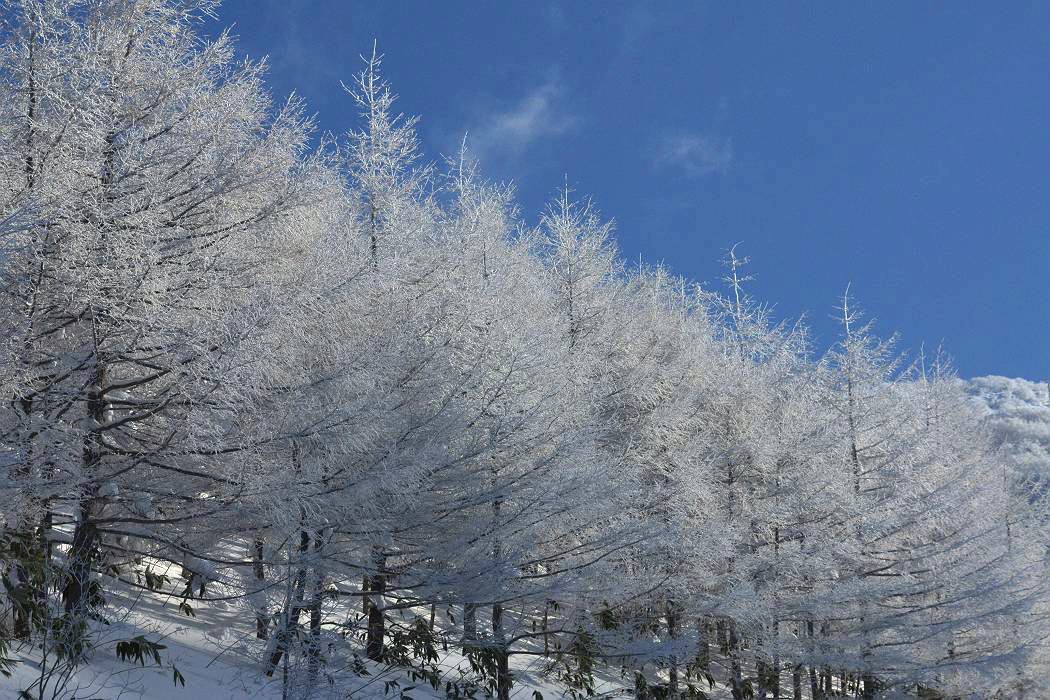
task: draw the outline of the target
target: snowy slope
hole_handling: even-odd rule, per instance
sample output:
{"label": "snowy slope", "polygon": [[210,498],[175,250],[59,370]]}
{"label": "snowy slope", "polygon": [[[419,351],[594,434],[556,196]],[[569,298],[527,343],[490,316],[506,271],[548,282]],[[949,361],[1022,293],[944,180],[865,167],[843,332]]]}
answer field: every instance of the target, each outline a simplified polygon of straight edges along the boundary
{"label": "snowy slope", "polygon": [[1048,383],[996,376],[987,376],[966,380],[966,391],[982,413],[995,442],[1011,458],[1020,478],[1033,485],[1044,485],[1050,483],[1050,400]]}
{"label": "snowy slope", "polygon": [[[89,663],[72,670],[68,682],[59,679],[64,669],[60,663],[55,673],[51,660],[42,671],[53,671],[42,697],[52,700],[112,700],[134,698],[150,700],[266,700],[283,697],[282,667],[271,678],[265,677],[262,660],[270,653],[263,642],[255,638],[254,618],[245,614],[244,601],[192,601],[195,614],[191,618],[179,611],[178,586],[172,588],[172,595],[144,595],[116,582],[109,583],[120,593],[109,596],[110,623],[94,627],[95,651]],[[368,676],[350,671],[354,651],[363,652],[352,643],[335,643],[327,649],[329,676],[312,689],[305,688],[303,668],[291,667],[288,699],[392,698],[420,700],[443,699],[447,695],[413,679],[402,669],[381,666],[365,661]],[[536,690],[546,699],[569,697],[569,693],[543,671],[547,661],[542,656],[522,655],[510,658],[515,681],[511,697],[534,700]],[[20,690],[33,688],[33,699],[40,697],[38,682],[42,672],[40,649],[16,648],[12,656],[19,661],[11,678],[0,678],[0,699],[17,698]],[[144,667],[116,659],[115,642],[138,635],[164,644],[161,667],[151,662]],[[471,675],[469,662],[452,647],[438,653],[444,680],[456,680]],[[598,697],[625,697],[625,687],[613,669],[596,674]],[[174,684],[173,667],[185,678],[185,687]],[[435,621],[438,628],[451,625],[440,613]],[[222,589],[214,586],[208,595],[221,598]]]}

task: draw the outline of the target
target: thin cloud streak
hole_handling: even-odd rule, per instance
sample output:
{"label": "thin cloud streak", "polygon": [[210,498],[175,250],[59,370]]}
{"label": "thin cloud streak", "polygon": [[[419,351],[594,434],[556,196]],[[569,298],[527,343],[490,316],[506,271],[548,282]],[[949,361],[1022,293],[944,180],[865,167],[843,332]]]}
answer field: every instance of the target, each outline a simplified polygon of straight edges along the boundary
{"label": "thin cloud streak", "polygon": [[509,109],[492,113],[482,120],[468,134],[467,145],[472,154],[483,161],[490,159],[507,159],[519,156],[531,146],[542,140],[561,136],[575,129],[580,123],[580,118],[566,109],[563,103],[565,91],[559,81],[550,80],[535,88],[520,99]]}
{"label": "thin cloud streak", "polygon": [[733,144],[730,138],[708,134],[686,133],[667,137],[658,148],[656,162],[660,166],[680,168],[692,176],[701,176],[727,173],[734,160]]}

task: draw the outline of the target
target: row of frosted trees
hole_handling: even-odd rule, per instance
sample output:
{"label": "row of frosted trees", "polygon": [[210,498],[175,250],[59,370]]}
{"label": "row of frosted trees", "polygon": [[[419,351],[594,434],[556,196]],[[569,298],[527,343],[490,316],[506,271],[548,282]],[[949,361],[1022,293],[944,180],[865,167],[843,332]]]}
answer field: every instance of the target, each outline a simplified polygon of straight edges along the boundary
{"label": "row of frosted trees", "polygon": [[[437,683],[435,646],[452,645],[471,658],[480,684],[505,699],[513,686],[512,656],[541,656],[569,693],[590,693],[596,672],[618,676],[642,698],[696,696],[720,685],[736,698],[913,695],[936,697],[1021,693],[1039,675],[1045,591],[1040,511],[989,444],[944,361],[906,363],[842,301],[840,343],[816,358],[803,326],[778,324],[746,294],[741,260],[731,255],[726,296],[690,285],[659,268],[621,264],[608,222],[565,189],[532,227],[519,218],[510,189],[483,181],[465,154],[434,166],[419,160],[413,120],[398,115],[374,56],[351,87],[362,121],[342,139],[317,139],[299,101],[272,107],[257,63],[239,63],[229,37],[201,40],[196,26],[216,8],[209,0],[20,0],[10,3],[0,64],[0,470],[0,560],[5,588],[4,647],[44,639],[74,663],[88,660],[91,635],[119,590],[168,595],[234,601],[257,636],[262,674],[282,673],[296,692],[383,664],[402,665]],[[183,575],[160,576],[165,561]]]}

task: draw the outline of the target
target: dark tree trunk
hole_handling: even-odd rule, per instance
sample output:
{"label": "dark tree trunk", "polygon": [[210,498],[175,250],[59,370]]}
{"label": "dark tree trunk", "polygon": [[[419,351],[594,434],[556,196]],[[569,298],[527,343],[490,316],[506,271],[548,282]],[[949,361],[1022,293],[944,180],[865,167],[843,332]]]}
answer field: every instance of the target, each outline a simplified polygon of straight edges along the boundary
{"label": "dark tree trunk", "polygon": [[102,457],[103,444],[100,429],[105,421],[105,399],[103,394],[107,374],[100,358],[97,363],[91,379],[91,389],[87,395],[87,417],[90,427],[84,438],[83,451],[84,478],[89,485],[89,492],[82,496],[78,507],[79,513],[70,549],[66,581],[63,591],[64,606],[67,613],[84,609],[84,594],[87,589],[91,568],[97,546],[98,536],[97,528],[93,520],[96,484],[94,483]]}
{"label": "dark tree trunk", "polygon": [[[293,599],[288,602],[282,626],[277,632],[276,646],[267,665],[266,675],[271,676],[286,653],[294,631],[298,626],[303,607],[307,572],[305,564],[301,564],[296,574],[293,591]],[[305,529],[301,531],[299,551],[301,558],[309,551],[310,538],[309,534]]]}
{"label": "dark tree trunk", "polygon": [[[676,656],[672,654],[669,659],[669,684],[668,686],[671,697],[677,697],[678,691],[678,673]],[[677,614],[674,608],[673,602],[669,602],[667,608],[667,617],[668,635],[671,640],[674,640],[677,634]]]}
{"label": "dark tree trunk", "polygon": [[[255,579],[261,583],[265,581],[264,554],[264,542],[260,537],[254,540],[253,553],[253,566]],[[259,605],[257,609],[256,626],[256,634],[258,639],[264,640],[268,639],[268,630],[269,620],[268,613],[264,605]],[[263,594],[261,590],[258,594],[261,598]]]}
{"label": "dark tree trunk", "polygon": [[738,641],[736,630],[735,621],[731,620],[728,623],[728,647],[731,665],[731,689],[733,700],[744,700],[745,697],[741,666],[737,655]]}
{"label": "dark tree trunk", "polygon": [[472,603],[464,603],[463,628],[463,645],[465,649],[473,647],[477,637],[476,616],[477,606]]}
{"label": "dark tree trunk", "polygon": [[497,664],[497,700],[509,700],[512,686],[512,677],[509,670],[509,651],[506,644],[503,626],[503,607],[499,604],[494,604],[492,608],[492,624]]}
{"label": "dark tree trunk", "polygon": [[[39,535],[40,543],[46,557],[45,561],[49,563],[53,553],[53,544],[50,537],[50,534],[53,527],[54,515],[50,498],[44,504],[45,512],[41,520]],[[54,471],[49,466],[48,472]]]}
{"label": "dark tree trunk", "polygon": [[308,649],[308,670],[310,686],[315,684],[321,668],[321,635],[322,609],[324,590],[324,572],[320,565],[320,556],[324,541],[319,533],[315,538],[314,549],[314,573],[310,609],[310,633]]}
{"label": "dark tree trunk", "polygon": [[79,506],[79,515],[69,552],[69,561],[64,589],[62,593],[65,611],[69,613],[83,610],[86,602],[84,595],[87,591],[91,569],[91,563],[97,548],[98,532],[93,520],[93,499],[86,497]]}
{"label": "dark tree trunk", "polygon": [[816,667],[810,666],[808,670],[810,684],[811,698],[814,700],[821,700],[823,697],[818,678],[818,673]]}
{"label": "dark tree trunk", "polygon": [[862,697],[866,700],[871,700],[875,697],[876,685],[875,678],[870,672],[866,672],[863,676]]}
{"label": "dark tree trunk", "polygon": [[697,664],[698,668],[705,672],[709,672],[710,660],[710,655],[709,632],[708,626],[702,619],[698,618],[697,621],[698,646],[697,651]]}
{"label": "dark tree trunk", "polygon": [[377,546],[373,550],[373,558],[374,572],[370,579],[369,586],[371,601],[368,608],[366,652],[367,657],[374,661],[381,661],[384,653],[385,623],[385,614],[383,596],[386,590],[386,578],[385,573],[386,559],[381,550]]}
{"label": "dark tree trunk", "polygon": [[512,676],[509,670],[509,655],[506,648],[500,648],[498,652],[497,663],[498,680],[497,687],[497,696],[498,700],[509,700],[512,686]]}
{"label": "dark tree trunk", "polygon": [[[34,53],[37,38],[36,29],[31,27],[28,39],[28,53],[27,123],[25,162],[26,190],[34,190],[35,178],[34,147],[35,125],[35,115],[37,104]],[[13,613],[13,634],[15,639],[23,640],[30,638],[32,627],[32,613],[27,606],[15,605]],[[38,432],[31,428],[24,442],[23,464],[15,468],[14,473],[17,478],[28,478],[32,473],[34,446]],[[30,596],[39,599],[44,597],[37,591],[31,591],[30,575],[19,562],[15,561],[13,566],[18,584]],[[12,404],[20,407],[29,427],[33,424],[33,399],[29,397],[13,399]],[[47,561],[50,565],[51,548],[46,539],[46,533],[50,526],[44,532]],[[33,329],[34,320],[30,312],[28,321]],[[45,518],[51,516],[48,508]],[[30,356],[28,364],[33,365]],[[29,309],[36,307],[34,302]]]}

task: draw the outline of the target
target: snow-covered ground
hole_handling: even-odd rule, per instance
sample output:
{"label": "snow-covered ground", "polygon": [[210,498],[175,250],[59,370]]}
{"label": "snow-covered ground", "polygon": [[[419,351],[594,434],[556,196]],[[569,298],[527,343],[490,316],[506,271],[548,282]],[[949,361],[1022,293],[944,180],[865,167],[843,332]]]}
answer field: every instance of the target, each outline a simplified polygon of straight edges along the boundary
{"label": "snow-covered ground", "polygon": [[[150,594],[116,584],[119,593],[110,597],[110,624],[94,626],[93,637],[96,648],[90,662],[69,671],[69,679],[63,679],[64,666],[49,658],[42,668],[40,648],[15,648],[12,655],[18,662],[11,678],[0,678],[0,698],[16,698],[21,690],[32,688],[32,698],[63,700],[109,700],[143,698],[150,700],[264,700],[283,697],[283,666],[270,677],[264,675],[265,642],[255,639],[255,620],[245,613],[245,600],[191,601],[195,615],[188,616],[179,610],[181,583],[173,570],[168,572],[174,579],[170,595]],[[405,669],[386,667],[363,661],[369,675],[359,675],[350,669],[356,644],[346,643],[328,648],[328,674],[314,688],[306,689],[302,669],[291,668],[288,698],[413,698],[417,700],[446,698],[443,687],[436,691],[424,682],[411,680]],[[543,672],[548,660],[541,656],[521,655],[511,657],[511,668],[515,679],[512,697],[535,700],[537,692],[547,699],[569,697],[568,691]],[[115,643],[139,635],[164,644],[159,667],[154,661],[143,666],[116,658]],[[438,650],[442,681],[457,680],[469,672],[469,663],[452,645],[445,651]],[[626,687],[612,668],[596,675],[598,697],[625,697]],[[185,687],[174,682],[174,668],[185,678]],[[435,622],[438,629],[449,623],[440,612]],[[221,587],[212,587],[208,597],[221,597]],[[47,679],[42,696],[39,691],[42,675]],[[477,698],[488,697],[480,691]]]}

